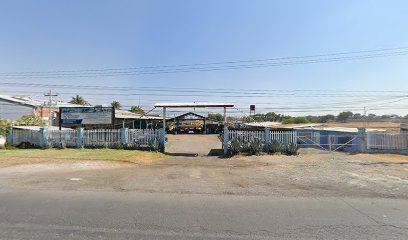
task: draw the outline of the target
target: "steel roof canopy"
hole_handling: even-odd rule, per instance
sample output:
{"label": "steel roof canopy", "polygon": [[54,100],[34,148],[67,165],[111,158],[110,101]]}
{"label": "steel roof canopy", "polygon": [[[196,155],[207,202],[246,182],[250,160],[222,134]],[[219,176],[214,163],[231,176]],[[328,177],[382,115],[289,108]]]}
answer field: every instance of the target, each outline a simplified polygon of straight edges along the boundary
{"label": "steel roof canopy", "polygon": [[191,107],[196,108],[215,107],[234,107],[234,104],[232,103],[225,103],[207,102],[195,102],[191,103],[157,103],[156,102],[155,107],[177,108],[187,108]]}

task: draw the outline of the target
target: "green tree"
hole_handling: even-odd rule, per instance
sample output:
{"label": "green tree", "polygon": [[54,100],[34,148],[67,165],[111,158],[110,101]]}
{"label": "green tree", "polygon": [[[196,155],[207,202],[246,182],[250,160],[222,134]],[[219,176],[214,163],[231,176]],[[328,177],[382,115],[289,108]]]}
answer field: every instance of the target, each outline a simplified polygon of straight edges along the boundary
{"label": "green tree", "polygon": [[71,101],[68,102],[72,104],[82,105],[84,106],[89,104],[84,98],[78,95],[77,95],[73,97],[72,96]]}
{"label": "green tree", "polygon": [[45,126],[45,121],[43,120],[39,117],[35,115],[25,115],[18,121],[17,125],[24,126]]}
{"label": "green tree", "polygon": [[339,113],[338,117],[337,115],[337,120],[340,121],[344,122],[348,119],[352,118],[354,114],[350,111],[345,111],[347,112],[343,112]]}
{"label": "green tree", "polygon": [[335,120],[336,118],[335,116],[331,114],[326,114],[328,115],[319,116],[319,122],[322,123],[326,123],[330,121]]}
{"label": "green tree", "polygon": [[8,134],[8,130],[14,125],[14,122],[10,120],[2,119],[0,119],[0,136],[6,136]]}
{"label": "green tree", "polygon": [[352,118],[355,119],[362,119],[363,117],[363,115],[359,113],[354,113],[356,114],[353,114]]}
{"label": "green tree", "polygon": [[209,113],[208,116],[208,118],[216,121],[221,122],[224,120],[224,116],[222,114],[216,113]]}
{"label": "green tree", "polygon": [[294,117],[286,116],[284,120],[283,121],[284,124],[296,124],[307,123],[309,122],[306,117]]}
{"label": "green tree", "polygon": [[130,112],[142,115],[145,114],[145,111],[141,108],[138,106],[132,106],[130,110]]}
{"label": "green tree", "polygon": [[372,113],[368,114],[367,118],[369,119],[373,119],[377,118],[377,115]]}
{"label": "green tree", "polygon": [[268,121],[279,122],[281,121],[283,116],[281,114],[277,114],[273,112],[268,112],[270,113],[265,114],[265,120]]}
{"label": "green tree", "polygon": [[121,107],[121,103],[117,101],[113,101],[111,104],[111,107],[114,109],[120,109]]}

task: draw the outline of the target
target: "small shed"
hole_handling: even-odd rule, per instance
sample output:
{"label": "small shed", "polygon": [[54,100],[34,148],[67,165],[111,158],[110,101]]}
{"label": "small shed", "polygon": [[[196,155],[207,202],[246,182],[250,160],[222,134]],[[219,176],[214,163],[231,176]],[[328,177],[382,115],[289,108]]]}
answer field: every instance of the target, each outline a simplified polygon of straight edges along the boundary
{"label": "small shed", "polygon": [[[222,130],[222,127],[218,121],[192,112],[187,113],[183,114],[174,117],[167,120],[169,124],[173,123],[173,128],[171,129],[175,134],[182,133],[190,133],[190,132],[206,134],[212,134],[219,133],[220,130]],[[197,124],[197,122],[202,122],[202,124]]]}
{"label": "small shed", "polygon": [[162,118],[158,116],[147,115],[143,115],[123,110],[115,110],[115,120],[114,124],[115,128],[120,128],[141,129],[158,129],[161,125]]}

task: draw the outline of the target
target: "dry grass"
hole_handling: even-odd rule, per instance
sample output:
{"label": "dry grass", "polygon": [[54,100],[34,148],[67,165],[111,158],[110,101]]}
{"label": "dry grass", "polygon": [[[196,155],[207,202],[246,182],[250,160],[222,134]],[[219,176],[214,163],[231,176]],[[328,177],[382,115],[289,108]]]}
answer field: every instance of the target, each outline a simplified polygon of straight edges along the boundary
{"label": "dry grass", "polygon": [[149,164],[164,160],[168,157],[160,153],[147,152],[143,151],[131,150],[99,149],[48,149],[44,150],[38,149],[14,149],[8,150],[0,149],[0,167],[24,164],[41,163],[51,162],[56,163],[61,162],[86,160],[97,161],[105,161],[126,162],[140,164]]}
{"label": "dry grass", "polygon": [[398,122],[380,122],[382,121],[376,122],[366,122],[360,121],[362,122],[348,122],[344,123],[338,122],[332,122],[324,124],[330,127],[344,127],[357,128],[362,127],[378,129],[393,130],[399,130],[400,126],[400,123]]}
{"label": "dry grass", "polygon": [[393,154],[356,154],[356,159],[357,159],[363,162],[376,162],[395,163],[408,163],[408,157],[407,155]]}

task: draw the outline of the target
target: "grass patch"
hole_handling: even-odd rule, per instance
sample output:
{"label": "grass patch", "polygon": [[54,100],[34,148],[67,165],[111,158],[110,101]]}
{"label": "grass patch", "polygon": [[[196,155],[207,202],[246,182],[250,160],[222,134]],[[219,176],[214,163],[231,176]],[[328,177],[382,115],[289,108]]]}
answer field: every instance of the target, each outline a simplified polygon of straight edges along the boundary
{"label": "grass patch", "polygon": [[164,160],[168,157],[163,154],[154,152],[150,152],[133,150],[100,149],[43,149],[0,149],[0,166],[7,166],[11,165],[35,163],[46,162],[63,162],[75,160],[84,160],[107,161],[118,161],[134,163],[141,163],[146,164]]}

